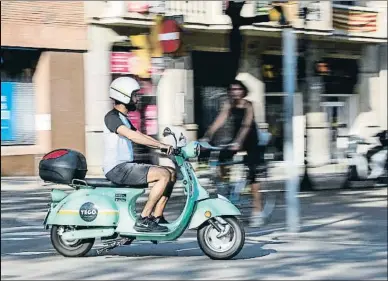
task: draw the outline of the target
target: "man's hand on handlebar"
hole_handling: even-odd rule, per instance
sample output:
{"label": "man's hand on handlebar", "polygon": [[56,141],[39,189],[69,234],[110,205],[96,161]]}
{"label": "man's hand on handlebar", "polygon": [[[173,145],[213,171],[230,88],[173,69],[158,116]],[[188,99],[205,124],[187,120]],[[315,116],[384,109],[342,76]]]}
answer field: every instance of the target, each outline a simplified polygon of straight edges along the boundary
{"label": "man's hand on handlebar", "polygon": [[162,152],[168,155],[171,155],[174,149],[173,148],[171,145],[163,144],[161,144],[159,148],[160,148],[161,152]]}

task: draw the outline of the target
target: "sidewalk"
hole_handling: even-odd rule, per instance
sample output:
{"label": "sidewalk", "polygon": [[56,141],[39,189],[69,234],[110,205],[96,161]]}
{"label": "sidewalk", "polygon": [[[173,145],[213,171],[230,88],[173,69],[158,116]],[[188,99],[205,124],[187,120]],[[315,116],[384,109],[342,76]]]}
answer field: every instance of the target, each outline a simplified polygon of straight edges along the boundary
{"label": "sidewalk", "polygon": [[[339,175],[344,173],[347,171],[347,167],[345,163],[339,163],[337,164],[330,164],[324,165],[317,167],[310,167],[308,170],[310,174],[314,176],[321,177],[331,175]],[[268,171],[268,181],[284,181],[287,177],[287,165],[283,162],[272,163]],[[31,181],[40,180],[39,176],[2,176],[1,179],[8,180],[27,181]],[[211,171],[207,168],[198,168],[197,162],[193,162],[192,164],[198,176],[204,175],[209,173]],[[98,174],[88,174],[87,177],[92,178],[104,178],[104,173]],[[304,172],[304,166],[298,166],[298,171],[300,176],[302,176]]]}
{"label": "sidewalk", "polygon": [[[17,191],[39,190],[44,189],[48,191],[54,188],[59,189],[71,191],[73,188],[67,185],[60,185],[52,183],[46,183],[38,177],[18,178],[11,178],[1,177],[1,190],[6,191],[19,190]],[[282,197],[286,187],[285,182],[286,181],[280,180],[273,181],[268,180],[261,182],[261,190],[264,192],[272,192],[277,193]],[[333,178],[330,180],[326,179],[324,182],[317,187],[316,191],[325,190],[339,189],[340,184],[337,178]],[[183,186],[181,182],[177,182],[174,187],[173,192],[171,197],[177,199],[184,201],[185,196]],[[210,192],[215,192],[217,187],[212,184],[210,184],[208,179],[198,179],[204,188]],[[149,188],[145,190],[145,194],[140,198],[148,196],[150,190]]]}

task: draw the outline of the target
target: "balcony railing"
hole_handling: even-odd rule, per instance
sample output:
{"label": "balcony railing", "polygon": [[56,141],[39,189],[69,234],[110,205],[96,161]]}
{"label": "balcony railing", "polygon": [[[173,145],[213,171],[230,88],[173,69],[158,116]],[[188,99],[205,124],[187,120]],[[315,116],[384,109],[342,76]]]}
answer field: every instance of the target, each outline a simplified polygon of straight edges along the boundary
{"label": "balcony railing", "polygon": [[[305,29],[321,32],[327,32],[332,30],[331,17],[331,2],[325,1],[286,1],[285,5],[288,19],[294,28],[299,29],[307,28]],[[257,14],[266,13],[272,6],[272,2],[276,1],[256,1],[255,5],[256,5],[254,13]],[[264,23],[256,24],[256,26],[261,27],[274,27],[279,25],[273,21],[268,23]],[[307,7],[309,11],[307,17],[307,22],[306,26],[302,15],[303,11],[303,7]]]}
{"label": "balcony railing", "polygon": [[223,13],[223,1],[166,1],[166,15],[183,15],[185,23],[190,24],[215,25],[230,25],[230,18]]}
{"label": "balcony railing", "polygon": [[[153,15],[155,11],[163,11],[165,15],[183,15],[184,17],[185,24],[210,25],[224,25],[229,26],[230,22],[230,18],[223,13],[224,1],[103,1],[99,3],[99,7],[94,8],[94,15],[91,7],[89,10],[89,18],[98,18],[103,20],[123,18],[122,19],[137,21],[149,21],[153,19]],[[102,9],[101,5],[105,7]]]}
{"label": "balcony railing", "polygon": [[[306,28],[313,31],[338,34],[359,37],[386,38],[387,13],[385,8],[381,5],[376,7],[368,7],[344,5],[339,5],[329,1],[286,1],[288,9],[288,16],[294,28],[301,29]],[[224,12],[227,0],[221,0],[217,1],[96,1],[90,2],[89,7],[96,6],[88,11],[89,18],[96,17],[106,21],[110,19],[122,20],[123,19],[139,24],[146,24],[154,18],[153,13],[156,11],[163,11],[167,15],[183,15],[185,24],[197,28],[224,29],[230,27],[230,19]],[[242,15],[247,17],[256,15],[267,11],[272,5],[272,1],[247,1],[242,11]],[[307,26],[301,16],[302,8],[307,5],[309,12]],[[271,22],[254,25],[260,28],[277,27],[277,23]],[[365,1],[366,5],[370,6],[373,1]],[[356,4],[361,5],[361,1],[355,1]],[[90,16],[93,9],[95,16]]]}

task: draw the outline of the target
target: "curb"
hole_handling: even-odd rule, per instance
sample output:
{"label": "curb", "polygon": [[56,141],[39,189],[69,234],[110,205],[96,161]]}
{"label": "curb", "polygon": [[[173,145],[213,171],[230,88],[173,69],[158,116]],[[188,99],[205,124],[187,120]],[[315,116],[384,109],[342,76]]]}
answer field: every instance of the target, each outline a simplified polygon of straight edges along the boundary
{"label": "curb", "polygon": [[1,176],[1,181],[26,181],[24,182],[33,181],[41,181],[40,177],[36,176],[19,176],[21,177],[13,176]]}

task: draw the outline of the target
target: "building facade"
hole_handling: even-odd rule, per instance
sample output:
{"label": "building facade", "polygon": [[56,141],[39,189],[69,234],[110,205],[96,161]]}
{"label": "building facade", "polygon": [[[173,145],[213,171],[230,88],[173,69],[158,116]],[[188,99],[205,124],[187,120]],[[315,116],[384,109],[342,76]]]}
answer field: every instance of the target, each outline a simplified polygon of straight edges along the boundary
{"label": "building facade", "polygon": [[[221,100],[225,98],[226,92],[225,76],[228,68],[230,19],[224,12],[227,1],[115,1],[111,2],[85,2],[89,34],[89,49],[86,65],[86,102],[97,109],[86,113],[86,151],[90,171],[98,173],[101,165],[102,125],[103,115],[111,105],[106,90],[112,78],[110,71],[110,54],[113,45],[133,35],[148,33],[156,20],[153,11],[161,11],[167,15],[184,15],[184,34],[182,40],[188,51],[182,62],[166,69],[157,89],[158,125],[159,133],[167,125],[180,125],[187,128],[192,138],[200,137],[210,122],[214,119]],[[323,77],[318,112],[309,113],[307,134],[309,138],[308,154],[312,164],[320,165],[331,161],[337,149],[344,146],[348,135],[361,126],[387,128],[387,66],[386,62],[387,42],[387,4],[383,1],[316,1],[309,6],[310,12],[306,26],[298,14],[305,3],[301,1],[288,1],[288,11],[300,43],[307,29],[310,48],[316,49],[315,60],[322,60],[329,65],[330,75]],[[266,123],[274,136],[272,145],[275,158],[281,162],[283,147],[283,121],[282,58],[281,28],[275,22],[240,27],[244,38],[238,78],[244,81],[250,91],[248,98],[254,102],[256,123]],[[298,52],[298,79],[294,105],[294,137],[296,160],[302,165],[305,146],[306,111],[303,105],[303,87],[305,62],[303,52]],[[253,16],[266,10],[271,1],[246,1],[241,14],[246,17]],[[222,135],[227,139],[227,129]]]}
{"label": "building facade", "polygon": [[84,3],[79,1],[1,1],[2,14],[1,19],[1,117],[1,176],[37,175],[40,157],[51,150],[59,148],[70,148],[85,153],[85,114],[84,91],[84,55],[87,49],[87,27],[84,16]]}
{"label": "building facade", "polygon": [[[1,3],[2,13],[1,33],[2,39],[2,175],[35,175],[42,155],[53,149],[62,147],[76,149],[86,155],[89,174],[100,174],[103,155],[102,145],[103,117],[112,105],[109,95],[109,84],[116,76],[137,74],[142,85],[142,110],[129,117],[134,120],[145,119],[137,125],[146,133],[160,137],[164,126],[175,125],[184,127],[192,139],[200,137],[215,117],[221,102],[225,99],[230,67],[229,38],[232,23],[224,11],[228,1],[6,1]],[[387,127],[387,4],[383,1],[314,1],[309,7],[307,27],[298,15],[305,4],[301,1],[288,1],[288,14],[298,38],[298,75],[294,106],[294,137],[296,160],[301,165],[305,148],[306,102],[310,97],[303,95],[305,60],[301,45],[306,36],[314,53],[314,61],[325,61],[331,73],[321,78],[319,109],[309,113],[307,118],[308,154],[312,164],[321,165],[336,157],[334,152],[345,145],[348,134]],[[248,98],[254,103],[256,123],[268,126],[274,137],[270,148],[276,160],[283,161],[283,99],[285,95],[282,88],[282,29],[275,22],[242,26],[243,46],[237,78],[242,80],[250,90]],[[180,20],[183,15],[180,54],[164,56],[163,75],[159,75],[145,55],[133,56],[141,53],[135,45],[144,51],[148,41],[141,35],[154,33],[157,20],[154,13],[160,13]],[[267,11],[272,1],[246,1],[241,13],[245,18]],[[228,124],[219,134],[220,141],[228,141]]]}

